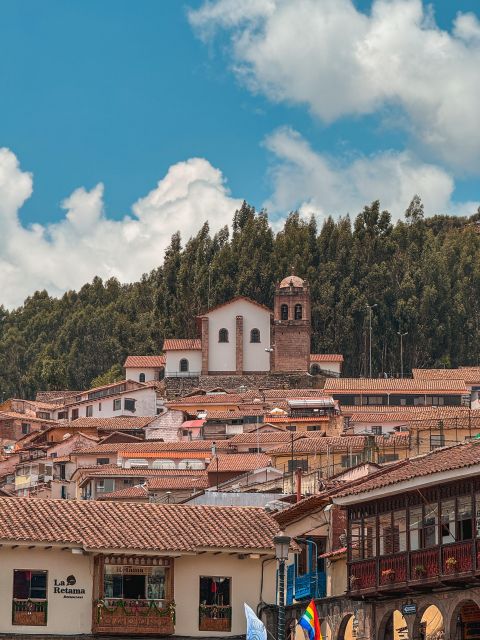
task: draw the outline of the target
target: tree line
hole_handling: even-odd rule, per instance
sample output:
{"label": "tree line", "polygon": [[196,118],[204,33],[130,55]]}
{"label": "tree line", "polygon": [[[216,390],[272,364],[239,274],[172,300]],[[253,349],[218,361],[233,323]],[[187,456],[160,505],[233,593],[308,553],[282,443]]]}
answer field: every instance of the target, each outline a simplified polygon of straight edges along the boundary
{"label": "tree line", "polygon": [[194,337],[196,315],[237,295],[244,295],[272,307],[275,283],[293,271],[310,283],[312,300],[312,352],[343,353],[345,375],[368,375],[369,322],[367,305],[376,305],[372,310],[372,375],[397,374],[400,370],[400,336],[403,332],[404,369],[407,373],[413,368],[480,364],[480,211],[471,218],[447,216],[424,217],[422,201],[415,195],[402,220],[392,223],[391,216],[376,200],[355,217],[326,218],[319,229],[314,218],[305,221],[297,212],[290,213],[279,232],[273,231],[266,214],[245,203],[234,214],[232,224],[211,235],[208,222],[184,244],[179,234],[174,234],[159,267],[132,284],[121,284],[114,278],[104,282],[97,277],[78,291],[69,291],[58,299],[38,290],[14,311],[0,307],[0,397],[34,397],[37,390],[81,389],[115,380],[122,375],[121,366],[128,354],[159,354],[165,337]]}

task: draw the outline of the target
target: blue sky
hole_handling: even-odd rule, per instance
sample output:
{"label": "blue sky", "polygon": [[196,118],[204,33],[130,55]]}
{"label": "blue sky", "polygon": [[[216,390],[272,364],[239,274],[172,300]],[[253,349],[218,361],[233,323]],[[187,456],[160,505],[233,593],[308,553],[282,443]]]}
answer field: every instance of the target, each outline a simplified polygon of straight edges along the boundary
{"label": "blue sky", "polygon": [[[337,78],[344,73],[347,85],[358,72],[350,57],[330,76],[331,64],[320,62],[336,52],[311,49],[296,67],[290,64],[289,42],[276,27],[289,17],[272,6],[275,0],[215,0],[211,2],[168,0],[72,0],[68,1],[4,0],[0,5],[0,147],[7,149],[4,183],[15,197],[4,214],[20,240],[32,242],[41,262],[43,253],[75,241],[75,231],[85,251],[77,260],[89,262],[103,277],[136,278],[141,272],[101,254],[99,241],[89,246],[86,227],[102,220],[122,221],[140,201],[141,215],[164,216],[164,189],[200,183],[214,187],[199,214],[186,195],[170,210],[155,252],[160,256],[176,220],[185,235],[196,230],[195,223],[215,201],[216,217],[212,227],[228,222],[238,201],[244,198],[259,208],[267,204],[273,220],[279,219],[296,206],[308,215],[356,213],[371,198],[381,197],[397,217],[417,190],[425,200],[427,212],[473,213],[479,197],[478,161],[480,144],[475,139],[466,154],[470,136],[460,129],[441,77],[435,85],[435,68],[422,79],[425,52],[409,51],[407,37],[396,44],[406,83],[389,87],[386,98],[372,79],[373,98],[362,94],[363,107],[356,109],[356,91],[369,93],[364,81],[337,94]],[[421,27],[434,39],[444,29],[453,62],[448,77],[456,77],[451,96],[466,90],[461,102],[470,105],[476,96],[471,88],[480,50],[479,9],[478,0],[432,1],[433,14],[424,2]],[[3,302],[16,305],[31,289],[44,286],[56,294],[95,274],[89,268],[57,282],[53,273],[63,266],[64,253],[56,253],[48,270],[36,277],[13,257],[15,247],[0,239],[0,284],[11,290]],[[297,8],[304,4],[304,23],[291,26],[295,51],[304,47],[301,34],[315,38],[314,15],[320,20],[340,7],[347,12],[336,16],[348,28],[355,22],[359,39],[368,42],[363,29],[375,30],[370,1],[298,0]],[[421,0],[377,0],[387,14],[377,21],[386,34],[394,7],[403,16]],[[457,12],[467,14],[461,36],[452,36]],[[420,103],[408,93],[412,78],[419,83]],[[183,163],[198,157],[208,164],[186,170]],[[388,181],[406,183],[390,198]],[[177,167],[171,181],[154,191],[172,167]],[[347,38],[336,43],[339,50],[353,48]],[[429,96],[439,94],[438,105],[431,106]],[[28,171],[33,177],[33,189],[26,184]],[[438,117],[441,123],[430,131],[430,123]],[[237,46],[241,39],[249,39],[248,47]],[[368,82],[379,71],[367,71]],[[125,226],[114,228],[125,238]],[[145,260],[144,271],[156,266]],[[325,35],[318,32],[318,43],[324,43]],[[463,77],[464,60],[471,62]],[[193,210],[183,220],[183,208]],[[21,294],[13,293],[22,280]],[[417,55],[420,67],[412,68]]]}

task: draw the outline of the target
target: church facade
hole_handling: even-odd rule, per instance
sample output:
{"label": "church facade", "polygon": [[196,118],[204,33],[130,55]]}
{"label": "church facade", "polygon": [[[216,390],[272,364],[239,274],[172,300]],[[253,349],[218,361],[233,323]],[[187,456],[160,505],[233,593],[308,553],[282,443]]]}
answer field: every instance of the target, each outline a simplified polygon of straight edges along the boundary
{"label": "church facade", "polygon": [[[163,347],[165,358],[165,377],[220,375],[240,375],[285,372],[309,372],[312,359],[310,353],[311,325],[310,290],[307,282],[292,274],[276,285],[273,310],[246,297],[240,296],[213,308],[198,318],[199,337],[194,339],[165,339]],[[338,363],[340,356],[331,356]]]}

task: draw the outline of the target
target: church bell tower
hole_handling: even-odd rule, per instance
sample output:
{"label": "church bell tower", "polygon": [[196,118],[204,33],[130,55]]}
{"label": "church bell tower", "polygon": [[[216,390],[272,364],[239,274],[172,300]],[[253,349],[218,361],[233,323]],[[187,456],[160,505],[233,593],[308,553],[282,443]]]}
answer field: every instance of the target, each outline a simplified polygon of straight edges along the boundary
{"label": "church bell tower", "polygon": [[281,281],[275,288],[273,332],[274,344],[272,356],[272,371],[277,372],[297,371],[308,372],[310,359],[311,331],[311,316],[310,291],[308,283],[299,277],[292,274]]}

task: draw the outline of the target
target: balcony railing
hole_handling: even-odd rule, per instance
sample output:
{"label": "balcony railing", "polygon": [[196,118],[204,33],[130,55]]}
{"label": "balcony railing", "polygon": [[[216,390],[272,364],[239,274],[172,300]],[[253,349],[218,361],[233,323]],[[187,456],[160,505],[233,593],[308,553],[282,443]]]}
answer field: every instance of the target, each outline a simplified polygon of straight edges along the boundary
{"label": "balcony railing", "polygon": [[148,634],[169,635],[174,634],[175,616],[175,606],[173,601],[160,600],[103,599],[95,601],[93,609],[93,633],[100,633],[134,635],[144,635]]}
{"label": "balcony railing", "polygon": [[295,599],[298,600],[310,598],[321,598],[326,596],[326,574],[323,572],[312,572],[305,574],[296,576],[294,579],[294,585],[293,594]]}
{"label": "balcony railing", "polygon": [[400,591],[407,587],[411,589],[417,587],[421,588],[425,584],[442,584],[449,581],[471,580],[473,576],[480,572],[480,540],[453,543],[439,546],[360,561],[351,562],[349,566],[349,593],[385,591],[390,589]]}
{"label": "balcony railing", "polygon": [[231,629],[231,617],[232,611],[231,606],[225,605],[205,605],[201,604],[199,608],[199,631],[220,631],[229,632]]}
{"label": "balcony railing", "polygon": [[12,605],[12,625],[33,626],[45,626],[47,623],[47,613],[48,605],[47,600],[14,599]]}

